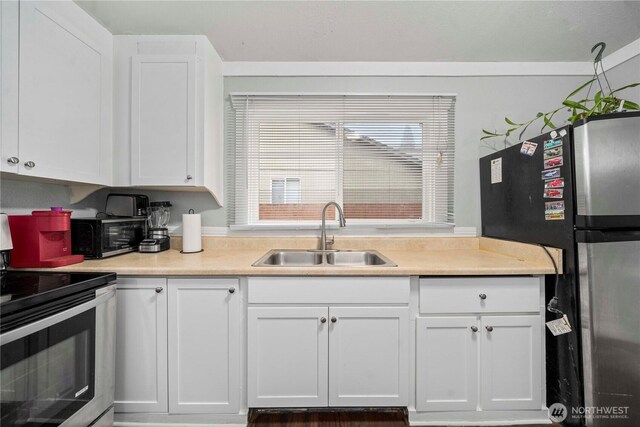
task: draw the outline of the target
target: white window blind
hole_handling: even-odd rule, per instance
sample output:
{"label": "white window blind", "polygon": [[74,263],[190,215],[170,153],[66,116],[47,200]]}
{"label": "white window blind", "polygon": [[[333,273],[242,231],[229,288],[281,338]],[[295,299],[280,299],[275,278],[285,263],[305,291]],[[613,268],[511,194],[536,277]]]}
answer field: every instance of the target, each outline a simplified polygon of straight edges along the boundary
{"label": "white window blind", "polygon": [[[453,173],[454,157],[455,97],[439,95],[296,95],[232,94],[228,110],[226,160],[228,191],[230,202],[228,212],[230,225],[318,223],[322,208],[328,201],[336,201],[342,206],[349,223],[400,224],[416,223],[453,224]],[[334,219],[334,211],[330,210],[327,218]]]}

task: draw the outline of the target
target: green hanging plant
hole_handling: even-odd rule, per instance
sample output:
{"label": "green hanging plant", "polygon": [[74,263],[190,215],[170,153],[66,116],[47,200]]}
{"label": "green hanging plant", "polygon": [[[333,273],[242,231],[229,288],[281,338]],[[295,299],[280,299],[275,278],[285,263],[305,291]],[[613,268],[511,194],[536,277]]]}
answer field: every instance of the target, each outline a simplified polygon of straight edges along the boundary
{"label": "green hanging plant", "polygon": [[[606,45],[602,41],[592,48],[592,53],[596,48],[601,47],[594,61],[594,77],[581,85],[569,94],[564,100],[561,107],[544,113],[539,111],[533,119],[520,123],[514,121],[505,116],[504,120],[509,127],[505,132],[482,130],[484,135],[479,140],[484,140],[499,137],[507,138],[516,131],[521,130],[517,139],[522,140],[523,135],[530,126],[541,119],[542,125],[539,133],[543,133],[546,128],[553,129],[558,127],[552,120],[555,114],[564,109],[569,110],[570,116],[567,121],[572,124],[579,120],[596,115],[625,111],[640,110],[640,105],[634,102],[620,98],[617,94],[623,90],[639,86],[640,83],[634,83],[612,90],[609,84],[601,64],[602,53]],[[602,69],[601,73],[608,89],[608,93],[606,96],[598,72],[598,64]],[[596,81],[600,89],[589,99],[590,88]],[[587,88],[586,98],[572,99]]]}

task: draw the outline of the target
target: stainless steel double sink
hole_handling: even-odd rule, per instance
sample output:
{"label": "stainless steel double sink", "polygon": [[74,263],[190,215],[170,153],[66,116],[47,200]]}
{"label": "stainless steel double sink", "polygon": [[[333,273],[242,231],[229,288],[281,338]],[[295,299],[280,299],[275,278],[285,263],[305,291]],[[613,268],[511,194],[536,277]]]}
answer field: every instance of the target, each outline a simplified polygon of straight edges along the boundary
{"label": "stainless steel double sink", "polygon": [[324,251],[318,250],[282,250],[276,249],[270,251],[252,265],[259,267],[320,267],[324,266],[349,267],[371,266],[382,267],[396,267],[397,265],[385,256],[374,250],[328,250]]}

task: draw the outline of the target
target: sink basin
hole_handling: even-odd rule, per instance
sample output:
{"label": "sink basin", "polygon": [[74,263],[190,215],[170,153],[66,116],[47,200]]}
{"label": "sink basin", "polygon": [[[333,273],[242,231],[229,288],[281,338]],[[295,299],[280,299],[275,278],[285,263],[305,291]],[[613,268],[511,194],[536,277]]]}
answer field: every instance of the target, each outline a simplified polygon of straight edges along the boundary
{"label": "sink basin", "polygon": [[394,263],[377,252],[373,251],[338,251],[325,254],[328,265],[343,266],[396,266]]}
{"label": "sink basin", "polygon": [[273,250],[268,253],[257,262],[253,266],[310,266],[321,265],[323,261],[322,253],[318,252],[306,251]]}
{"label": "sink basin", "polygon": [[253,266],[264,267],[310,267],[321,266],[362,267],[369,266],[386,267],[393,267],[398,266],[378,252],[373,250],[359,251],[342,250],[332,251],[304,250],[271,250],[261,258],[253,264]]}

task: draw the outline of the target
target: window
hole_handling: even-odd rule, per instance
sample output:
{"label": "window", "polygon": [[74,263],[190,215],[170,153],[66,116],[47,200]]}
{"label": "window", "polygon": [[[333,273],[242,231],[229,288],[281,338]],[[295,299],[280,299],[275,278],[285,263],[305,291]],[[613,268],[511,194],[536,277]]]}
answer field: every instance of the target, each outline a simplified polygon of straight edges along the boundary
{"label": "window", "polygon": [[[410,95],[391,96],[371,95],[260,95],[232,94],[227,127],[227,167],[230,199],[229,220],[231,225],[318,223],[324,204],[336,200],[343,208],[350,225],[359,223],[376,224],[453,224],[454,96]],[[327,218],[334,219],[334,211],[330,210]]]}
{"label": "window", "polygon": [[275,205],[280,204],[297,204],[301,202],[301,197],[300,178],[278,178],[271,180],[271,204]]}

